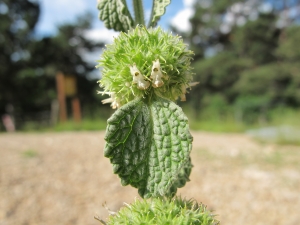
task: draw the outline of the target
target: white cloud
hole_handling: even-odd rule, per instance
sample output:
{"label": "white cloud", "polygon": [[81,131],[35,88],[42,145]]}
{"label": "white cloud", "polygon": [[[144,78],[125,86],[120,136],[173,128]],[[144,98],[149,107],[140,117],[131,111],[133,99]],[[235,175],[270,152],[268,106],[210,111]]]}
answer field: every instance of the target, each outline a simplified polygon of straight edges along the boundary
{"label": "white cloud", "polygon": [[[95,42],[99,42],[112,43],[114,38],[118,36],[119,32],[114,32],[116,31],[105,29],[107,28],[101,27],[103,28],[96,28],[89,30],[84,33],[85,38]],[[85,60],[93,65],[97,65],[99,63],[95,62],[100,59],[102,52],[102,48],[101,50],[100,48],[93,52],[87,52],[86,50],[82,49],[80,53],[84,59]],[[95,70],[91,76],[91,78],[95,78],[100,79],[100,74],[98,70]]]}
{"label": "white cloud", "polygon": [[73,22],[76,17],[83,14],[87,11],[92,11],[97,12],[96,5],[96,0],[43,0],[40,2],[41,6],[41,16],[39,21],[37,27],[38,32],[46,34],[51,34],[55,33],[57,25],[69,22]]}
{"label": "white cloud", "polygon": [[183,3],[185,7],[193,7],[194,3],[195,5],[196,0],[183,0]]}
{"label": "white cloud", "polygon": [[99,48],[98,50],[91,52],[87,51],[83,49],[82,48],[79,52],[81,56],[82,56],[85,61],[91,64],[96,66],[98,64],[97,61],[98,60],[100,59],[102,53],[102,49]]}
{"label": "white cloud", "polygon": [[269,3],[263,3],[259,8],[260,11],[264,13],[270,13],[271,12],[273,8],[271,4]]}
{"label": "white cloud", "polygon": [[192,16],[194,14],[194,10],[190,7],[187,7],[180,11],[179,11],[171,21],[171,25],[173,26],[180,31],[184,32],[188,32],[191,30],[191,26],[189,20]]}
{"label": "white cloud", "polygon": [[86,31],[84,35],[85,37],[86,38],[92,41],[99,42],[112,43],[113,39],[118,36],[119,32],[114,32],[116,31],[105,29],[107,28],[101,27],[103,28],[97,28]]}

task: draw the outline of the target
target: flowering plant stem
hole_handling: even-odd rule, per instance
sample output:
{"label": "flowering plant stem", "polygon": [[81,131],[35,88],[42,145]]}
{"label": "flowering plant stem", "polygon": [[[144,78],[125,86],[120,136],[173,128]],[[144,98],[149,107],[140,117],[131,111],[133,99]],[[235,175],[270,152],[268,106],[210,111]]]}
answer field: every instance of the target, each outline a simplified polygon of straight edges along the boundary
{"label": "flowering plant stem", "polygon": [[144,13],[142,0],[133,0],[133,4],[135,19],[135,24],[138,25],[145,25]]}
{"label": "flowering plant stem", "polygon": [[[165,7],[170,4],[170,0],[154,0],[148,29],[145,25],[145,21],[142,0],[133,0],[134,20],[130,13],[125,0],[100,0],[98,7],[100,11],[99,17],[107,27],[121,32],[119,36],[115,38],[112,44],[107,45],[97,66],[102,68],[102,78],[99,82],[104,91],[99,92],[110,96],[101,102],[111,104],[112,108],[117,109],[108,121],[105,138],[106,144],[104,151],[104,156],[109,158],[113,168],[113,172],[120,177],[122,185],[130,185],[138,189],[139,196],[146,199],[151,198],[151,201],[144,201],[131,206],[108,224],[168,224],[177,218],[175,224],[215,224],[213,217],[201,206],[194,207],[190,201],[175,198],[171,201],[178,189],[184,186],[188,182],[192,167],[190,156],[193,138],[189,130],[188,120],[182,110],[175,102],[178,99],[185,101],[188,90],[197,83],[192,82],[193,73],[190,65],[193,54],[181,38],[159,28],[154,28],[158,20],[165,12]],[[134,214],[133,212],[141,210],[147,207],[146,214]],[[163,214],[155,214],[158,206],[163,210]],[[168,215],[170,206],[172,214]]]}

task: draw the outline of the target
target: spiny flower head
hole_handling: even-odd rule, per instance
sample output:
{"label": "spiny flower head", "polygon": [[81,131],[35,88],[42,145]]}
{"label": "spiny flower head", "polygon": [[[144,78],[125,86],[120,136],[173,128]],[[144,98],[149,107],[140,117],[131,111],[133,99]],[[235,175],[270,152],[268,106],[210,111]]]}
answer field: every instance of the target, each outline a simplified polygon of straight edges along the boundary
{"label": "spiny flower head", "polygon": [[135,29],[128,31],[128,33],[121,32],[114,40],[113,44],[107,45],[97,67],[102,67],[102,78],[99,85],[104,88],[103,94],[109,94],[110,98],[103,101],[103,103],[111,102],[113,107],[116,108],[136,98],[149,98],[150,101],[157,96],[173,101],[178,99],[185,100],[186,89],[194,85],[196,83],[191,83],[192,79],[192,75],[190,64],[193,56],[193,52],[188,50],[181,37],[172,35],[171,33],[163,31],[160,27],[147,29],[143,26],[137,26]]}

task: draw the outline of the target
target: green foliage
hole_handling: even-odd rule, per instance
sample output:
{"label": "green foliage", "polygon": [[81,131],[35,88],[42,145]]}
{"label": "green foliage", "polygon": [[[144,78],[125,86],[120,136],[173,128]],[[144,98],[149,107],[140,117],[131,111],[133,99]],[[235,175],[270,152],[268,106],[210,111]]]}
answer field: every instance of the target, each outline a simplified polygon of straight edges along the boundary
{"label": "green foliage", "polygon": [[[193,52],[189,50],[180,37],[171,35],[171,33],[165,32],[160,28],[152,28],[148,29],[139,26],[127,33],[122,33],[115,39],[113,44],[107,45],[105,50],[102,55],[98,67],[102,67],[102,78],[99,82],[104,89],[102,93],[111,95],[111,101],[113,105],[122,105],[136,98],[149,96],[150,101],[152,97],[159,96],[171,100],[176,100],[180,95],[183,99],[187,89],[190,85],[193,74],[191,70],[190,63],[192,59]],[[153,83],[157,80],[152,77],[153,68],[155,60],[159,60],[159,63],[162,85],[156,87]],[[140,82],[146,82],[149,86],[145,88],[141,88],[135,81],[135,74],[132,74],[131,67],[135,66],[142,77]]]}
{"label": "green foliage", "polygon": [[58,31],[56,35],[39,39],[36,38],[33,33],[35,25],[38,21],[38,17],[40,12],[38,1],[19,0],[15,1],[1,1],[2,4],[8,8],[7,12],[0,13],[0,53],[0,115],[5,114],[7,106],[13,106],[16,119],[16,129],[41,128],[33,123],[29,124],[27,120],[36,120],[34,113],[44,111],[50,111],[52,101],[57,98],[56,91],[55,75],[59,71],[69,75],[73,75],[77,77],[77,88],[82,105],[85,109],[87,106],[96,105],[99,101],[99,96],[95,95],[97,86],[96,82],[87,79],[87,76],[95,69],[94,66],[84,60],[82,56],[83,51],[87,53],[99,49],[105,44],[88,41],[84,35],[85,31],[91,27],[91,16],[88,14],[81,16],[72,24],[66,24],[58,26]]}
{"label": "green foliage", "polygon": [[258,140],[265,142],[271,142],[283,145],[300,145],[300,127],[299,112],[299,108],[295,108],[297,109],[283,107],[279,107],[266,112],[266,120],[262,126],[251,127],[254,128],[249,130],[250,127],[248,127],[248,134],[249,133]]}
{"label": "green foliage", "polygon": [[107,125],[106,120],[101,118],[96,118],[98,119],[85,119],[80,122],[68,121],[61,123],[59,123],[53,126],[49,126],[48,124],[42,124],[39,122],[33,121],[25,122],[21,128],[19,129],[23,132],[54,132],[75,131],[98,131],[105,130]]}
{"label": "green foliage", "polygon": [[[218,9],[218,5],[214,4],[205,9],[199,2],[196,6],[195,16],[191,18],[192,30],[190,38],[192,44],[192,48],[199,53],[197,57],[201,58],[201,54],[209,48],[213,48],[218,45],[222,45],[222,51],[215,49],[215,55],[209,58],[205,58],[202,60],[196,60],[193,64],[197,75],[195,80],[200,81],[200,85],[193,89],[192,93],[195,97],[191,100],[195,109],[201,113],[208,110],[202,110],[215,103],[210,99],[216,95],[222,95],[223,102],[235,108],[234,113],[236,122],[256,123],[258,120],[263,121],[268,121],[267,112],[279,106],[283,106],[296,107],[300,106],[299,96],[300,84],[300,72],[298,64],[300,57],[299,51],[295,47],[300,40],[299,26],[288,27],[281,31],[276,25],[277,18],[275,14],[271,13],[265,14],[260,14],[256,20],[250,20],[243,26],[238,27],[234,26],[228,35],[217,32],[221,23],[216,15],[224,15],[224,11]],[[206,36],[205,30],[212,29],[212,36]],[[233,3],[229,1],[220,8],[226,9],[225,5],[228,7]],[[200,39],[200,43],[195,44],[194,40]]]}
{"label": "green foliage", "polygon": [[[113,29],[116,31],[121,31],[126,32],[138,25],[142,25],[145,26],[145,21],[142,0],[132,0],[135,18],[133,19],[127,6],[126,0],[100,0],[98,4],[98,8],[100,12],[99,15],[100,20],[102,20],[108,29]],[[165,14],[165,10],[166,6],[170,4],[171,0],[153,0],[153,4],[150,18],[148,27],[155,27],[161,16]]]}
{"label": "green foliage", "polygon": [[[32,57],[28,60],[27,65],[30,68],[37,68],[32,76],[41,84],[45,83],[45,87],[41,86],[36,87],[36,82],[26,82],[24,86],[30,86],[32,90],[35,90],[40,93],[33,96],[46,104],[51,104],[51,100],[57,98],[56,93],[55,76],[58,70],[67,75],[72,75],[76,77],[77,81],[77,86],[78,96],[83,104],[83,107],[94,104],[95,106],[99,100],[99,98],[96,94],[97,85],[95,81],[90,81],[87,76],[95,69],[93,65],[85,61],[81,53],[83,51],[87,53],[98,50],[105,45],[103,43],[91,42],[85,38],[84,34],[86,30],[90,29],[91,25],[91,16],[86,14],[78,17],[74,24],[65,24],[59,26],[57,35],[50,37],[46,37],[40,40],[31,42],[28,48],[33,56],[40,56],[38,57]],[[51,90],[55,94],[48,95]]]}
{"label": "green foliage", "polygon": [[198,61],[193,64],[196,72],[195,80],[199,81],[199,85],[198,85],[190,92],[193,97],[190,101],[192,102],[194,108],[198,111],[210,106],[212,104],[220,104],[215,102],[211,99],[215,96],[221,96],[223,105],[230,104],[233,102],[236,97],[236,93],[233,91],[233,87],[239,78],[241,72],[253,64],[252,60],[247,58],[243,59],[237,60],[237,56],[234,52],[225,51],[218,54],[214,57],[203,60]]}
{"label": "green foliage", "polygon": [[203,0],[195,1],[194,8],[195,11],[193,16],[190,18],[191,28],[191,32],[188,34],[182,34],[182,36],[186,37],[189,41],[191,48],[195,53],[195,61],[199,60],[204,58],[207,51],[216,48],[217,46],[226,49],[228,44],[230,43],[231,36],[226,33],[222,33],[220,30],[220,26],[224,20],[224,15],[228,7],[230,7],[234,3],[239,1],[237,0],[209,0],[211,1]]}
{"label": "green foliage", "polygon": [[148,201],[144,200],[136,200],[133,204],[124,206],[115,216],[110,216],[107,225],[113,224],[116,225],[122,224],[131,225],[151,224],[162,225],[182,225],[187,224],[192,225],[215,225],[220,224],[215,220],[214,215],[209,212],[204,205],[198,203],[194,200],[187,200],[179,198],[169,199],[154,198]]}
{"label": "green foliage", "polygon": [[92,18],[90,14],[86,14],[78,17],[74,24],[64,24],[59,26],[58,29],[59,31],[56,36],[52,37],[46,37],[38,41],[34,41],[28,46],[30,50],[32,55],[39,55],[39,57],[29,59],[28,63],[30,67],[42,67],[41,75],[54,76],[57,71],[60,71],[66,74],[70,74],[84,77],[90,72],[94,70],[94,66],[87,63],[79,53],[79,49],[89,52],[99,49],[105,45],[103,43],[99,43],[91,42],[84,37],[84,32],[91,28],[91,20]]}
{"label": "green foliage", "polygon": [[40,13],[40,9],[38,4],[27,0],[18,0],[14,1],[6,0],[1,1],[1,6],[5,7],[9,10],[0,13],[0,90],[0,115],[5,111],[5,106],[9,103],[25,100],[24,93],[28,93],[21,87],[22,79],[18,78],[18,73],[22,70],[27,68],[26,61],[30,55],[28,50],[25,48],[28,46],[32,34]]}
{"label": "green foliage", "polygon": [[[211,11],[212,13],[219,14],[223,14],[228,8],[229,7],[233,5],[235,3],[240,1],[238,0],[222,0],[224,1],[213,0],[211,4],[210,5],[210,9],[207,11]],[[203,0],[201,1],[206,1],[204,0]]]}
{"label": "green foliage", "polygon": [[165,14],[166,8],[171,2],[171,0],[153,0],[153,3],[151,15],[148,28],[149,27],[155,27],[161,16]]}
{"label": "green foliage", "polygon": [[206,95],[202,100],[205,107],[202,108],[201,111],[196,111],[192,105],[188,104],[183,107],[185,112],[189,119],[190,128],[193,130],[199,130],[213,132],[242,132],[249,128],[250,126],[242,122],[239,118],[235,108],[229,104],[223,97],[222,95],[216,94],[214,95]]}
{"label": "green foliage", "polygon": [[[297,50],[291,46],[296,45],[296,40],[300,41],[299,28],[292,27],[287,29],[286,33],[290,35],[278,42],[278,35],[274,30],[274,16],[263,15],[260,20],[251,22],[237,32],[242,35],[240,41],[236,41],[236,46],[245,46],[237,49],[243,49],[245,56],[250,57],[254,60],[256,64],[263,64],[257,67],[248,69],[242,72],[233,87],[234,92],[238,95],[234,104],[241,110],[242,114],[252,115],[261,115],[265,117],[267,111],[275,107],[282,106],[291,106],[296,107],[300,105],[300,72],[294,57],[297,55]],[[241,44],[241,40],[245,40],[245,43]],[[250,32],[254,33],[251,37]]]}
{"label": "green foliage", "polygon": [[245,59],[237,60],[237,55],[232,52],[226,51],[218,54],[214,57],[199,61],[193,64],[196,71],[200,71],[195,78],[200,81],[201,88],[210,89],[211,92],[218,91],[216,92],[223,91],[230,91],[230,87],[238,80],[240,72],[252,65],[252,61],[249,59]]}
{"label": "green foliage", "polygon": [[278,45],[278,39],[279,31],[275,24],[276,22],[276,16],[271,13],[267,14],[260,14],[258,19],[253,21],[249,21],[243,26],[234,30],[232,35],[232,39],[231,41],[233,50],[237,53],[239,57],[245,58],[249,58],[254,61],[255,64],[265,64],[271,62],[275,60],[275,51]]}
{"label": "green foliage", "polygon": [[191,86],[192,74],[190,64],[193,53],[186,48],[186,46],[180,38],[164,31],[160,28],[147,28],[143,26],[138,26],[127,33],[122,33],[114,40],[113,44],[106,46],[98,65],[102,68],[102,78],[99,82],[104,91],[99,93],[111,95],[109,99],[102,100],[103,103],[111,103],[112,108],[119,108],[108,121],[105,140],[107,142],[104,153],[110,160],[113,165],[114,172],[120,176],[122,185],[129,185],[138,188],[139,194],[144,198],[163,196],[164,197],[171,197],[175,195],[178,188],[183,187],[188,180],[192,166],[189,155],[191,150],[192,137],[189,132],[187,119],[182,111],[173,101],[179,97],[185,101],[186,89]]}
{"label": "green foliage", "polygon": [[281,59],[285,61],[293,62],[298,63],[300,59],[300,52],[299,48],[294,47],[299,44],[300,36],[300,29],[298,25],[294,25],[286,29],[282,35],[278,49],[276,51],[277,56]]}
{"label": "green foliage", "polygon": [[144,25],[145,23],[144,12],[143,5],[143,1],[141,0],[133,0],[133,4],[135,16],[135,25]]}
{"label": "green foliage", "polygon": [[190,135],[187,120],[180,107],[172,102],[166,100],[160,99],[150,102],[140,99],[136,99],[128,103],[116,111],[108,121],[108,125],[105,139],[107,143],[105,148],[104,155],[109,158],[113,166],[114,173],[117,173],[121,179],[122,186],[130,184],[138,189],[140,195],[145,198],[161,196],[174,196],[178,187],[184,186],[187,181],[190,174],[192,165],[189,157],[191,149],[192,136]]}
{"label": "green foliage", "polygon": [[278,107],[272,110],[273,111],[268,112],[268,116],[270,119],[272,125],[277,126],[284,124],[286,125],[293,126],[300,128],[299,112],[299,108],[294,109],[292,108],[282,107]]}
{"label": "green foliage", "polygon": [[294,66],[287,64],[275,63],[259,67],[255,69],[246,71],[242,74],[240,79],[236,83],[234,89],[241,94],[240,95],[237,101],[243,101],[246,105],[248,100],[251,101],[251,99],[256,98],[258,99],[261,105],[257,108],[261,108],[264,106],[267,108],[282,105],[293,105],[295,106],[300,105],[300,89],[299,91],[300,83],[299,76],[294,76],[293,70]]}
{"label": "green foliage", "polygon": [[134,24],[134,22],[131,16],[126,3],[126,0],[100,0],[98,5],[99,13],[99,18],[104,22],[105,26],[109,29],[113,29],[117,31],[123,31],[125,32],[132,28]]}
{"label": "green foliage", "polygon": [[90,119],[84,119],[84,120],[78,123],[73,121],[68,121],[63,123],[59,123],[52,128],[47,128],[46,131],[54,131],[58,132],[65,131],[96,131],[105,130],[106,126],[106,121],[103,119],[96,119],[98,120]]}

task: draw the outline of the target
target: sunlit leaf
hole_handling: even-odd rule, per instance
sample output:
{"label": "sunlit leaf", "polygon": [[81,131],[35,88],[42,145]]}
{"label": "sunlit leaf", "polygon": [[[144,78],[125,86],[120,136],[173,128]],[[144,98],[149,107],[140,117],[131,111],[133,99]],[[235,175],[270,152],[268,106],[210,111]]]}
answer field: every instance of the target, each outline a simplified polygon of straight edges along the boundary
{"label": "sunlit leaf", "polygon": [[134,22],[131,15],[129,11],[125,0],[100,0],[98,4],[99,14],[99,18],[104,22],[105,26],[109,29],[113,29],[116,31],[121,31],[126,32],[134,26]]}
{"label": "sunlit leaf", "polygon": [[107,142],[104,153],[110,160],[113,165],[114,173],[118,174],[121,179],[122,185],[129,185],[138,188],[139,193],[143,198],[162,196],[171,196],[175,195],[177,188],[184,186],[188,179],[191,170],[190,153],[192,146],[192,137],[189,131],[187,119],[179,106],[169,100],[159,99],[147,104],[146,99],[137,99],[128,103],[117,110],[108,121],[108,125],[105,139]]}
{"label": "sunlit leaf", "polygon": [[171,2],[171,0],[153,0],[153,6],[151,20],[149,24],[149,27],[155,27],[161,16],[165,14],[166,8]]}

